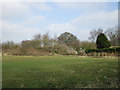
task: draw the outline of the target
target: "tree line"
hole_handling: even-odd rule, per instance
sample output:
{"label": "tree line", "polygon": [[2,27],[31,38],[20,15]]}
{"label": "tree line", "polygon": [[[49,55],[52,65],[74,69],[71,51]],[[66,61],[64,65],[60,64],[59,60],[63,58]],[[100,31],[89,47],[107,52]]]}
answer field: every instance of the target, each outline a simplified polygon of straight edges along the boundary
{"label": "tree line", "polygon": [[104,33],[102,29],[92,30],[90,33],[89,41],[80,41],[76,36],[69,32],[65,32],[61,34],[57,37],[58,36],[51,37],[49,33],[41,34],[35,34],[31,40],[27,40],[23,41],[20,43],[19,44],[15,43],[12,41],[3,42],[1,46],[2,46],[2,52],[5,56],[5,54],[10,55],[32,55],[36,56],[47,55],[54,55],[58,54],[65,55],[81,55],[81,50],[85,51],[84,50],[100,48],[109,48],[111,46],[118,46],[119,42],[119,28],[114,27],[114,28],[107,29]]}

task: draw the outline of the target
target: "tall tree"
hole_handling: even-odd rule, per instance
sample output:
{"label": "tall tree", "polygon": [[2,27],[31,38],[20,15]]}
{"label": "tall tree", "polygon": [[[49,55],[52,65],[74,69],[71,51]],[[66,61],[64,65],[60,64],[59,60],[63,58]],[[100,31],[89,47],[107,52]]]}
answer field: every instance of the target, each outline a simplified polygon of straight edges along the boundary
{"label": "tall tree", "polygon": [[79,46],[79,41],[76,36],[71,33],[67,32],[63,33],[58,37],[58,42],[64,44],[65,44],[70,47],[75,48],[73,49],[78,50],[80,45]]}
{"label": "tall tree", "polygon": [[110,43],[107,38],[105,34],[104,33],[100,33],[102,34],[98,35],[96,42],[97,48],[100,49],[105,48],[109,48],[110,47]]}

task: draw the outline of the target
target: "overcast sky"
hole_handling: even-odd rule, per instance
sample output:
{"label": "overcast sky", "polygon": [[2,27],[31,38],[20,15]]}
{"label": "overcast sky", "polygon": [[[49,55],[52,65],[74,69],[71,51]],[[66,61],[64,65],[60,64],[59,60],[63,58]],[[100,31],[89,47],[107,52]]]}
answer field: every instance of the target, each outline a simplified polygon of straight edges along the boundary
{"label": "overcast sky", "polygon": [[[20,2],[20,0],[16,0],[19,2],[10,2],[0,3],[0,30],[2,30],[2,38],[3,42],[8,40],[16,42],[20,42],[23,40],[30,40],[34,34],[39,33],[43,34],[47,32],[49,32],[51,36],[57,35],[58,37],[61,33],[66,32],[70,32],[77,36],[81,41],[86,40],[88,40],[89,34],[89,32],[93,29],[101,28],[105,30],[108,28],[110,28],[116,26],[118,23],[118,3],[116,2],[70,2]],[[102,1],[106,1],[108,0],[104,0]],[[1,39],[1,35],[0,37]]]}

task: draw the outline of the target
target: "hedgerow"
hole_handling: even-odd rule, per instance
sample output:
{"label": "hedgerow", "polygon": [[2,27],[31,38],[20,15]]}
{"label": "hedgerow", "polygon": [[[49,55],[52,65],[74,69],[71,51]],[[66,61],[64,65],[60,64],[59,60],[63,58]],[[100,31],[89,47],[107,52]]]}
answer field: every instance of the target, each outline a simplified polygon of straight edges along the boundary
{"label": "hedgerow", "polygon": [[120,54],[120,47],[116,47],[112,48],[108,48],[98,49],[86,49],[85,52],[88,53],[97,52],[95,53],[100,52],[106,52],[106,53],[119,52]]}

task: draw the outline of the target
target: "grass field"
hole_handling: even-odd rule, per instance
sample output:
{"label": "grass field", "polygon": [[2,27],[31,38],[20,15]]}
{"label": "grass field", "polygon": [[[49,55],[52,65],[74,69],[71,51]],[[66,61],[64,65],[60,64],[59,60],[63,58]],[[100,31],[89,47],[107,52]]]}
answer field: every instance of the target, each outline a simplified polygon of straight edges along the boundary
{"label": "grass field", "polygon": [[118,87],[118,59],[116,58],[97,58],[70,56],[43,56],[39,57],[21,56],[3,56],[3,62],[2,66],[3,70],[3,88],[99,88],[114,87]]}

